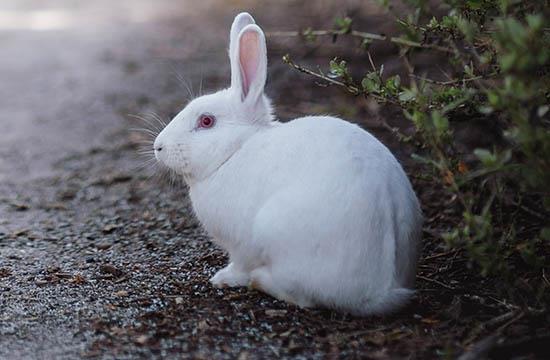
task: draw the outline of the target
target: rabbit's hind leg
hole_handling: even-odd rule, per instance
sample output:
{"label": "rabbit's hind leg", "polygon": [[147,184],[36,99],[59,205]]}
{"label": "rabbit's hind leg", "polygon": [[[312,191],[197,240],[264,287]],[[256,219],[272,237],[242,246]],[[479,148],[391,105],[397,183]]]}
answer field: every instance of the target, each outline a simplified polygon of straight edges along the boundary
{"label": "rabbit's hind leg", "polygon": [[289,291],[288,287],[288,283],[285,279],[274,276],[270,268],[264,266],[254,269],[250,274],[250,288],[261,291],[278,299],[303,308],[313,307],[314,306],[313,302],[303,295],[298,294],[294,291]]}

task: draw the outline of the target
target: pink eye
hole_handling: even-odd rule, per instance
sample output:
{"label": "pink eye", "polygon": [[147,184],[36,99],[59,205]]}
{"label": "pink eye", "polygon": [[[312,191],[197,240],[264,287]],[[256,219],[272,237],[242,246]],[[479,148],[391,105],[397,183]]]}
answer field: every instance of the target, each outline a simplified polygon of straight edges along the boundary
{"label": "pink eye", "polygon": [[211,128],[215,123],[215,119],[212,115],[208,115],[204,114],[202,115],[201,115],[198,121],[198,128]]}

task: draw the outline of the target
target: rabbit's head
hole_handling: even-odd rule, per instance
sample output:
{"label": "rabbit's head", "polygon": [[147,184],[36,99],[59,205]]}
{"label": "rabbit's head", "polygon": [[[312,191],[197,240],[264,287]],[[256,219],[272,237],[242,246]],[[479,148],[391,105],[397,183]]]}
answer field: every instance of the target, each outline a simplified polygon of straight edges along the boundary
{"label": "rabbit's head", "polygon": [[235,19],[231,28],[230,37],[229,55],[231,66],[231,87],[212,94],[202,96],[191,101],[163,130],[154,141],[154,152],[157,160],[183,176],[187,182],[196,182],[207,178],[226,162],[242,145],[247,139],[263,127],[270,126],[272,119],[272,109],[269,101],[264,94],[267,63],[265,36],[248,13],[241,13]]}

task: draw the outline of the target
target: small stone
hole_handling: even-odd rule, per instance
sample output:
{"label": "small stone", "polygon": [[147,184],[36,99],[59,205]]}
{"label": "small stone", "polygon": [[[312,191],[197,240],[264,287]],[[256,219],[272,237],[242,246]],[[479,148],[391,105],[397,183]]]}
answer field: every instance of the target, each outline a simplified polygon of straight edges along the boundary
{"label": "small stone", "polygon": [[103,273],[112,275],[116,277],[122,276],[124,272],[116,267],[110,264],[102,264],[104,265],[100,265],[99,270]]}
{"label": "small stone", "polygon": [[73,277],[69,282],[79,285],[83,284],[87,282],[84,276],[80,274],[77,274],[73,276]]}
{"label": "small stone", "polygon": [[269,310],[265,310],[265,314],[270,317],[274,317],[283,316],[287,314],[287,310],[281,309],[267,309]]}
{"label": "small stone", "polygon": [[119,225],[115,224],[107,224],[109,225],[105,225],[102,230],[104,234],[105,233],[111,233],[116,229],[120,227]]}
{"label": "small stone", "polygon": [[16,237],[20,236],[25,235],[28,233],[29,233],[29,229],[21,229],[17,230],[13,232],[13,236]]}
{"label": "small stone", "polygon": [[13,201],[9,204],[17,211],[25,211],[30,209],[30,205],[21,202]]}
{"label": "small stone", "polygon": [[207,321],[206,320],[202,320],[197,324],[197,328],[200,330],[206,330],[210,327]]}
{"label": "small stone", "polygon": [[136,343],[140,345],[145,345],[148,341],[149,339],[147,335],[139,335],[135,340]]}
{"label": "small stone", "polygon": [[7,268],[0,268],[0,278],[5,277],[11,276],[12,274],[11,270]]}
{"label": "small stone", "polygon": [[100,250],[105,250],[109,249],[112,245],[110,242],[106,241],[103,241],[96,244],[96,248]]}
{"label": "small stone", "polygon": [[244,351],[239,354],[237,359],[240,360],[248,360],[250,358],[250,354],[246,351]]}
{"label": "small stone", "polygon": [[115,292],[114,295],[120,297],[124,297],[128,296],[128,291],[124,290],[122,290]]}

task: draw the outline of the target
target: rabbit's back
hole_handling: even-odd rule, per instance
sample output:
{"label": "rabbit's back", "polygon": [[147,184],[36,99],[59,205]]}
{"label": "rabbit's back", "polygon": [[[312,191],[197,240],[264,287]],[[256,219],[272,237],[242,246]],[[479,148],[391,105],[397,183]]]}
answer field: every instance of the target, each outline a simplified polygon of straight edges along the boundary
{"label": "rabbit's back", "polygon": [[[300,237],[306,228],[310,228],[312,233],[320,230],[325,238],[349,237],[348,243],[342,238],[331,251],[335,254],[341,250],[343,258],[348,256],[344,252],[354,248],[370,246],[372,251],[383,243],[381,239],[369,239],[368,234],[398,230],[405,232],[413,232],[420,218],[418,204],[409,182],[400,165],[387,148],[370,134],[353,124],[332,117],[305,117],[283,124],[278,123],[257,133],[249,140],[210,178],[191,187],[191,197],[198,217],[212,235],[227,242],[224,246],[243,243],[253,237],[254,220],[270,201],[270,211],[291,214],[296,213],[296,218],[286,220],[279,214],[273,214],[273,219],[268,219],[275,233],[295,227],[302,229],[298,233]],[[401,259],[406,273],[416,260]],[[396,237],[406,238],[404,234],[395,234]],[[281,202],[275,202],[278,195]],[[295,242],[290,235],[289,242]]]}

